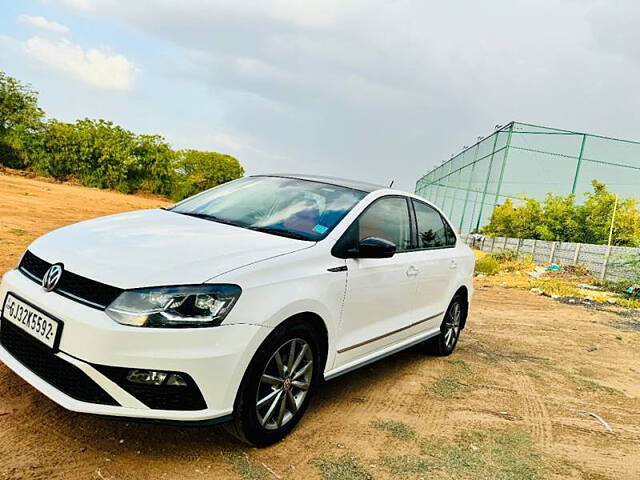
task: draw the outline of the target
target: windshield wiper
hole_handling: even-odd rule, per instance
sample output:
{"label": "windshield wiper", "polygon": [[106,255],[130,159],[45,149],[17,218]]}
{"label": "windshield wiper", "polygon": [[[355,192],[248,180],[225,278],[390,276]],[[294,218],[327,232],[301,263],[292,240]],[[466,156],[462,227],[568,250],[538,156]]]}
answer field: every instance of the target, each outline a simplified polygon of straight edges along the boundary
{"label": "windshield wiper", "polygon": [[249,229],[262,232],[276,235],[296,239],[310,241],[316,241],[316,239],[304,234],[288,230],[284,228],[276,227],[247,227]]}

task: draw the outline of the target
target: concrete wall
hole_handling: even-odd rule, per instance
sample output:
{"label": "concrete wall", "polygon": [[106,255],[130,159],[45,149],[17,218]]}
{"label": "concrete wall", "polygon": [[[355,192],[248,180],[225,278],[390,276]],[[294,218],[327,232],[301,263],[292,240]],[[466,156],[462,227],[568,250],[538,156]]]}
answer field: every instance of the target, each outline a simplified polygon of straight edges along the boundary
{"label": "concrete wall", "polygon": [[489,253],[503,249],[512,250],[525,254],[532,254],[535,262],[544,264],[555,263],[562,265],[582,265],[588,268],[591,274],[598,278],[617,281],[629,278],[629,272],[619,265],[621,261],[621,256],[631,254],[640,255],[640,248],[636,248],[574,243],[568,242],[555,242],[538,240],[497,237],[486,237],[474,245],[473,235],[466,234],[461,236],[468,245]]}

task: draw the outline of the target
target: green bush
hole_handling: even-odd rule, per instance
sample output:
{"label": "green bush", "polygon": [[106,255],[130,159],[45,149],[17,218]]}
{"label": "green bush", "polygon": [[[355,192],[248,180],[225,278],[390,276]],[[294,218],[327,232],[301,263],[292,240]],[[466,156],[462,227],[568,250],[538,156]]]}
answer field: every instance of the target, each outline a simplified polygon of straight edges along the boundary
{"label": "green bush", "polygon": [[112,189],[128,193],[142,190],[170,196],[178,200],[215,186],[243,176],[245,172],[238,160],[231,156],[220,153],[192,150],[174,151],[164,138],[158,135],[140,135],[105,120],[82,119],[70,124],[53,119],[43,122],[44,112],[37,106],[37,92],[0,71],[0,164],[11,168],[30,169],[41,175],[63,180],[76,179],[85,186]]}
{"label": "green bush", "polygon": [[500,270],[500,262],[496,258],[491,255],[486,255],[476,261],[476,268],[475,266],[476,273],[479,273],[487,275],[493,275],[497,274]]}
{"label": "green bush", "polygon": [[179,200],[226,182],[242,177],[244,173],[244,169],[236,158],[222,153],[199,151],[190,149],[177,152],[174,167],[176,177],[171,194],[173,198]]}
{"label": "green bush", "polygon": [[521,257],[515,250],[505,249],[499,249],[491,254],[491,256],[500,262],[513,261],[520,259]]}

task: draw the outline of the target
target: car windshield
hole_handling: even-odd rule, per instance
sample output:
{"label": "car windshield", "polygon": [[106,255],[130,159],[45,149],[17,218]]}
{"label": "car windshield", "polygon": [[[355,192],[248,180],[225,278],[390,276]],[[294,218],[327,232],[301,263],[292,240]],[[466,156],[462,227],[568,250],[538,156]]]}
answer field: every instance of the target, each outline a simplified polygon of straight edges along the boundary
{"label": "car windshield", "polygon": [[365,196],[366,192],[319,182],[283,177],[256,176],[248,177],[225,184],[185,200],[168,210],[178,213],[282,236],[304,240],[316,241],[324,238],[357,203]]}

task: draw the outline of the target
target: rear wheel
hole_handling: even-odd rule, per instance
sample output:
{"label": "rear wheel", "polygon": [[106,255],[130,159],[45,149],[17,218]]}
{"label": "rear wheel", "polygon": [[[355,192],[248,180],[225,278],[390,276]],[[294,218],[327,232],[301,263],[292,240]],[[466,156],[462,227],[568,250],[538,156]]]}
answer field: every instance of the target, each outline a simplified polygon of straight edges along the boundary
{"label": "rear wheel", "polygon": [[425,342],[426,351],[430,354],[440,356],[448,356],[454,351],[457,344],[466,315],[466,305],[462,296],[458,293],[452,300],[446,312],[441,325],[439,334]]}
{"label": "rear wheel", "polygon": [[320,374],[319,344],[313,334],[313,330],[303,324],[296,324],[286,326],[275,331],[258,350],[247,369],[237,396],[233,422],[227,425],[227,430],[242,441],[257,446],[266,446],[274,443],[285,437],[296,425],[306,410]]}

